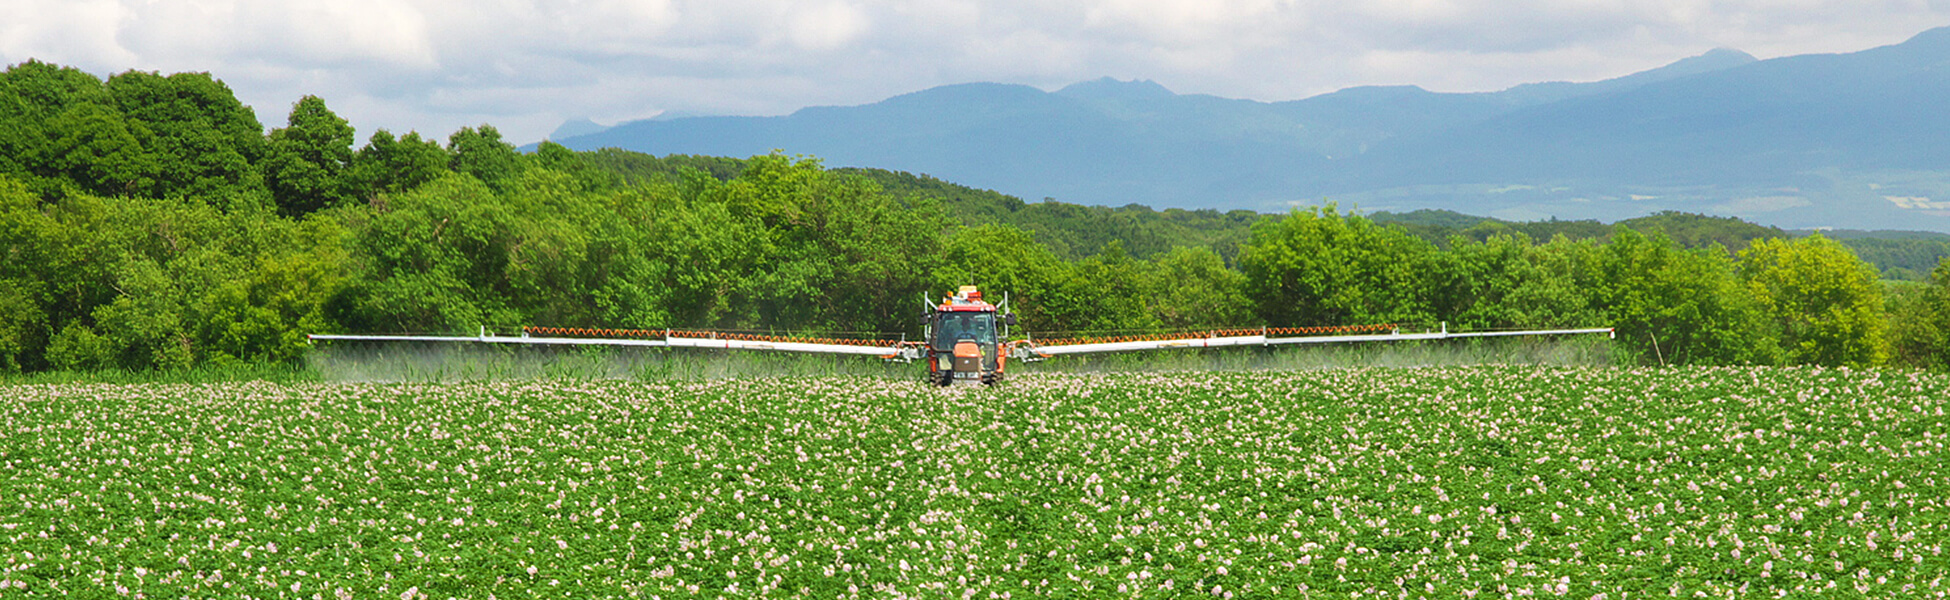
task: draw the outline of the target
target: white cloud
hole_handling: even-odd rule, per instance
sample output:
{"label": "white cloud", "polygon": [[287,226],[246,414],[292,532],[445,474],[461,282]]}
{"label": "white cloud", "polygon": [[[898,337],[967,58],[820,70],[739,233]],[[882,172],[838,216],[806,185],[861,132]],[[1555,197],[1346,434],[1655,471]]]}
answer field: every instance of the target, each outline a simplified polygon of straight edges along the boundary
{"label": "white cloud", "polygon": [[387,0],[307,0],[270,3],[235,0],[229,1],[132,3],[117,40],[146,64],[195,69],[203,61],[271,63],[295,69],[332,68],[388,68],[427,69],[438,67],[425,17],[411,5]]}
{"label": "white cloud", "polygon": [[1293,17],[1304,13],[1283,9],[1277,0],[1101,0],[1091,3],[1085,11],[1084,24],[1087,30],[1112,32],[1166,45],[1205,44],[1221,41],[1240,31],[1284,26]]}
{"label": "white cloud", "polygon": [[787,26],[794,44],[800,48],[815,50],[832,50],[846,46],[854,42],[869,31],[870,25],[868,16],[861,9],[842,3],[830,3],[800,8],[791,12]]}
{"label": "white cloud", "polygon": [[293,100],[316,93],[365,132],[381,127],[441,136],[462,125],[493,122],[518,141],[537,139],[564,119],[587,116],[610,122],[673,110],[690,113],[781,114],[808,105],[857,104],[941,84],[977,81],[1025,83],[1050,88],[1103,75],[1156,80],[1177,91],[1280,101],[1362,84],[1413,84],[1444,91],[1491,90],[1530,81],[1599,79],[1650,68],[1716,47],[1736,47],[1764,57],[1811,52],[1851,51],[1900,41],[1930,26],[1950,24],[1949,0],[1205,0],[584,0],[0,0],[0,61],[15,63],[33,57],[107,74],[129,69],[212,72],[231,85],[270,127],[280,125]]}
{"label": "white cloud", "polygon": [[121,2],[113,0],[79,0],[68,2],[48,2],[29,0],[0,0],[0,15],[6,15],[0,22],[0,57],[12,64],[31,58],[71,65],[113,64],[135,60],[135,55],[120,47],[114,36],[128,16]]}

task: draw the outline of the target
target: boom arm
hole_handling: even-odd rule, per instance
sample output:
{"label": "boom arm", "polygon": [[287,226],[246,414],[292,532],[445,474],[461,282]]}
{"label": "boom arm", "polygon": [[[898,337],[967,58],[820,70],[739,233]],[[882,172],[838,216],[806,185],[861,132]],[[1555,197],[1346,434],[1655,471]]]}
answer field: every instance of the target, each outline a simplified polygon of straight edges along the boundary
{"label": "boom arm", "polygon": [[[875,356],[889,361],[908,362],[924,357],[926,350],[921,342],[867,340],[801,339],[743,334],[666,330],[639,330],[529,328],[518,336],[493,335],[483,330],[476,336],[372,335],[311,334],[310,340],[371,341],[465,342],[496,344],[652,347],[772,351],[864,356]],[[1008,353],[1011,358],[1034,361],[1057,356],[1095,353],[1238,346],[1402,341],[1500,337],[1598,334],[1615,335],[1613,328],[1598,328],[1504,331],[1449,332],[1445,326],[1440,332],[1402,333],[1392,325],[1287,329],[1265,329],[1256,334],[1235,330],[1182,335],[1163,339],[1068,340],[1041,344],[1026,339],[1008,344]],[[1386,333],[1350,333],[1384,329]],[[1339,335],[1292,335],[1307,333],[1327,333]],[[555,335],[531,336],[531,332]]]}
{"label": "boom arm", "polygon": [[[1224,335],[1238,332],[1214,332],[1170,339],[1090,341],[1062,342],[1043,346],[1026,340],[1011,345],[1011,356],[1019,359],[1034,360],[1063,355],[1188,348],[1208,348],[1232,346],[1366,342],[1379,342],[1465,338],[1591,334],[1602,333],[1615,336],[1613,328],[1461,332],[1448,332],[1445,325],[1440,332],[1403,333],[1389,325],[1389,333],[1273,337],[1263,333],[1255,335]],[[1378,328],[1371,326],[1350,328],[1311,328],[1318,331],[1340,331]],[[1297,330],[1266,330],[1283,333]]]}
{"label": "boom arm", "polygon": [[484,329],[476,336],[359,335],[313,334],[307,337],[312,340],[369,341],[470,342],[496,344],[603,346],[694,348],[748,350],[874,356],[893,361],[907,362],[920,357],[921,351],[917,344],[905,342],[857,340],[830,340],[804,341],[766,336],[704,332],[682,332],[670,330],[618,330],[530,328],[546,332],[618,337],[585,337],[531,336],[527,330],[520,336],[504,336],[487,333]]}

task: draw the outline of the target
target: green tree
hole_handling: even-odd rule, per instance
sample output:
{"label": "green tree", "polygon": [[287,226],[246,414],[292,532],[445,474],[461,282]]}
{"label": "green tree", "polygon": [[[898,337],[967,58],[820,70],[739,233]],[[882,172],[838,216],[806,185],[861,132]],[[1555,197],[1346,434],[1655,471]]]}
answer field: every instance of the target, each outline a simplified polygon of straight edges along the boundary
{"label": "green tree", "polygon": [[181,73],[165,76],[135,70],[108,78],[104,88],[129,123],[129,129],[148,152],[156,157],[156,188],[142,195],[203,198],[225,206],[263,203],[265,190],[257,163],[263,159],[266,144],[262,126],[251,109],[240,102],[226,85],[205,73]]}
{"label": "green tree", "polygon": [[774,155],[751,157],[744,172],[717,190],[731,213],[761,223],[767,233],[761,245],[764,267],[744,278],[738,297],[742,300],[734,307],[742,322],[762,328],[865,332],[910,329],[904,316],[911,314],[913,299],[928,289],[928,273],[937,263],[938,239],[949,223],[936,206],[925,201],[901,204],[869,180],[824,170],[817,161]]}
{"label": "green tree", "polygon": [[1946,294],[1944,285],[1933,276],[1930,282],[1886,281],[1880,282],[1884,289],[1885,309],[1884,322],[1890,363],[1901,366],[1936,369],[1950,367],[1950,329],[1950,314],[1943,309],[1950,307],[1950,294]]}
{"label": "green tree", "polygon": [[1534,246],[1523,233],[1492,235],[1480,242],[1461,236],[1451,238],[1448,251],[1435,254],[1429,264],[1430,304],[1436,316],[1461,329],[1538,328],[1590,326],[1603,320],[1589,308],[1587,299],[1577,286],[1570,254],[1573,243],[1563,237],[1546,246]]}
{"label": "green tree", "polygon": [[[679,201],[662,202],[656,197],[633,196],[625,214],[638,221],[647,234],[642,241],[656,245],[645,254],[652,258],[629,268],[630,277],[611,279],[597,297],[609,313],[640,314],[654,308],[661,312],[642,315],[646,323],[675,328],[744,327],[734,311],[746,274],[765,267],[768,233],[756,220],[733,212],[713,191],[721,182],[696,172]],[[628,301],[633,298],[662,299],[660,303]]]}
{"label": "green tree", "polygon": [[122,262],[115,284],[122,292],[111,302],[94,310],[92,315],[115,366],[133,370],[186,368],[196,363],[195,342],[185,320],[184,297],[187,291],[158,264],[144,257]]}
{"label": "green tree", "polygon": [[222,232],[197,254],[175,266],[176,277],[194,291],[185,299],[188,326],[197,344],[199,364],[224,364],[240,362],[287,363],[299,360],[310,346],[305,334],[332,331],[333,325],[325,314],[325,304],[345,284],[347,256],[339,221],[328,218],[286,219],[268,211],[225,215]]}
{"label": "green tree", "polygon": [[[128,254],[128,244],[113,233],[138,229],[140,225],[114,226],[126,220],[117,216],[110,203],[94,196],[76,193],[42,204],[22,194],[15,196],[17,210],[8,211],[11,231],[0,242],[10,246],[8,253],[26,260],[4,262],[0,267],[15,273],[14,279],[37,281],[43,318],[42,331],[51,336],[75,325],[87,325],[94,309],[116,297],[115,274],[121,259]],[[42,368],[61,365],[31,346],[24,349],[23,368]],[[52,349],[55,340],[49,336],[47,351]]]}
{"label": "green tree", "polygon": [[1065,296],[1086,301],[1067,318],[1073,329],[1084,332],[1115,333],[1151,332],[1161,328],[1164,324],[1151,309],[1146,284],[1151,278],[1151,264],[1132,258],[1119,241],[1111,241],[1097,254],[1073,265],[1073,276],[1065,281],[1070,291]]}
{"label": "green tree", "polygon": [[1777,336],[1786,361],[1833,366],[1867,366],[1881,363],[1885,359],[1882,314],[1884,308],[1875,270],[1838,243],[1818,234],[1794,240],[1775,238],[1756,241],[1740,254],[1739,274]]}
{"label": "green tree", "polygon": [[58,227],[40,208],[38,198],[23,184],[6,175],[0,175],[0,373],[27,370],[40,366],[45,343],[51,332],[46,307],[49,302],[47,285],[49,278],[58,274],[49,272],[50,255],[57,250],[48,237]]}
{"label": "green tree", "polygon": [[30,60],[0,72],[0,174],[10,174],[38,195],[53,197],[66,187],[103,194],[146,194],[154,189],[156,166],[136,135],[140,128],[131,129],[98,78],[78,70]]}
{"label": "green tree", "polygon": [[738,158],[673,154],[661,157],[613,148],[604,148],[593,151],[577,153],[577,157],[592,168],[618,177],[625,183],[633,185],[652,182],[681,183],[687,176],[688,171],[702,172],[719,181],[727,181],[734,178],[745,170],[745,160]]}
{"label": "green tree", "polygon": [[354,130],[346,120],[333,113],[319,97],[307,95],[293,105],[286,127],[273,130],[269,136],[267,157],[264,163],[265,180],[280,211],[288,215],[302,215],[345,201],[350,188],[347,171],[353,161]]}
{"label": "green tree", "polygon": [[37,281],[7,278],[0,280],[0,373],[12,373],[21,371],[27,363],[29,350],[38,350],[39,337],[44,337],[45,317],[39,304],[40,289]]}
{"label": "green tree", "polygon": [[78,103],[48,123],[48,131],[53,137],[43,148],[44,154],[39,157],[44,173],[61,177],[83,189],[98,194],[141,194],[156,190],[158,166],[153,156],[147,153],[127,127],[122,117],[109,107],[93,103]]}
{"label": "green tree", "polygon": [[1152,312],[1165,328],[1177,330],[1193,330],[1254,325],[1251,304],[1245,293],[1246,282],[1244,275],[1227,267],[1220,256],[1208,248],[1179,246],[1157,257],[1145,274],[1142,285],[1142,294],[1149,304]]}
{"label": "green tree", "polygon": [[448,172],[452,157],[436,141],[423,139],[416,131],[397,138],[387,130],[381,129],[370,136],[368,143],[354,155],[347,177],[350,198],[357,201],[370,201],[383,194],[400,194],[425,184]]}
{"label": "green tree", "polygon": [[[1011,295],[1023,327],[1038,332],[1073,332],[1086,325],[1076,317],[1091,310],[1088,298],[1071,296],[1081,291],[1064,284],[1074,277],[1072,267],[1055,256],[1048,247],[1038,244],[1030,234],[1008,225],[991,224],[954,230],[943,243],[942,264],[934,271],[930,290],[938,294],[952,291],[963,285],[976,285],[992,298],[1007,293]],[[917,302],[913,314],[919,314],[922,308]]]}
{"label": "green tree", "polygon": [[581,189],[592,191],[611,189],[617,187],[622,181],[621,177],[592,165],[585,156],[555,142],[545,140],[539,143],[535,152],[525,157],[531,167],[555,172],[567,176]]}
{"label": "green tree", "polygon": [[54,369],[79,372],[97,370],[112,366],[108,344],[91,327],[79,322],[68,322],[51,340],[46,351],[47,361]]}
{"label": "green tree", "polygon": [[1899,284],[1897,293],[1890,295],[1888,304],[1890,341],[1894,359],[1901,364],[1936,369],[1950,368],[1950,257],[1939,261],[1930,274],[1928,284]]}
{"label": "green tree", "polygon": [[1422,273],[1433,247],[1399,229],[1381,226],[1359,215],[1340,215],[1333,205],[1294,211],[1283,219],[1257,223],[1239,262],[1247,281],[1247,293],[1265,322],[1277,326],[1337,325],[1394,322],[1427,322],[1430,317],[1426,303],[1426,285]]}
{"label": "green tree", "polygon": [[66,368],[170,369],[227,362],[285,362],[296,360],[307,346],[302,334],[325,327],[319,308],[341,276],[344,258],[335,254],[342,236],[324,220],[291,221],[265,211],[223,212],[196,198],[103,198],[79,192],[43,202],[32,198],[22,187],[0,180],[0,254],[10,258],[0,264],[0,305],[0,367],[25,369]]}
{"label": "green tree", "polygon": [[448,149],[451,159],[450,167],[453,171],[471,176],[484,183],[496,193],[508,190],[513,183],[521,167],[521,157],[514,146],[503,141],[500,132],[490,125],[483,124],[477,128],[464,127],[450,135]]}
{"label": "green tree", "polygon": [[1723,248],[1683,249],[1661,234],[1648,237],[1623,226],[1616,226],[1610,243],[1600,247],[1587,242],[1573,259],[1579,288],[1587,290],[1590,303],[1616,327],[1618,343],[1644,361],[1683,364],[1736,364],[1770,360],[1773,355],[1768,337],[1764,339],[1758,310],[1734,274],[1732,260]]}
{"label": "green tree", "polygon": [[1943,258],[1950,257],[1950,236],[1923,232],[1870,232],[1874,235],[1887,235],[1891,237],[1843,237],[1839,234],[1830,237],[1848,248],[1864,261],[1876,267],[1884,280],[1931,281],[1931,272]]}
{"label": "green tree", "polygon": [[450,174],[377,206],[349,207],[344,214],[350,242],[351,279],[328,306],[333,321],[350,330],[370,332],[471,332],[481,325],[506,331],[527,323],[525,316],[511,304],[517,300],[508,285],[510,253],[519,240],[512,215],[500,197],[474,178]]}

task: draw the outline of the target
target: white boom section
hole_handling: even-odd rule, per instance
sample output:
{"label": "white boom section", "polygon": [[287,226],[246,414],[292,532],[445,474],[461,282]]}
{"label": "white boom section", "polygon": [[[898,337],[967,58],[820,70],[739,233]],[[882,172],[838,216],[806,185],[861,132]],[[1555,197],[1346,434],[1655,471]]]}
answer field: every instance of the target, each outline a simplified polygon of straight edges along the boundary
{"label": "white boom section", "polygon": [[904,354],[903,348],[892,346],[871,346],[683,337],[672,336],[661,339],[622,339],[563,337],[499,336],[483,332],[477,336],[360,335],[314,334],[307,337],[312,340],[364,341],[383,342],[471,342],[501,344],[605,346],[706,348],[715,349],[754,350],[894,357]]}
{"label": "white boom section", "polygon": [[898,348],[891,346],[861,346],[855,345],[721,339],[674,337],[670,337],[665,340],[669,346],[674,347],[756,350],[876,356],[884,357],[894,355],[900,352]]}
{"label": "white boom section", "polygon": [[1614,333],[1613,328],[1467,332],[1448,332],[1444,331],[1420,333],[1399,333],[1318,336],[1272,337],[1260,335],[1058,345],[1029,348],[1032,357],[1047,357],[1078,354],[1187,348],[1207,348],[1233,346],[1365,342],[1378,342],[1488,337],[1529,336]]}
{"label": "white boom section", "polygon": [[1036,354],[1047,356],[1094,353],[1182,348],[1204,348],[1249,345],[1265,345],[1272,342],[1265,335],[1241,336],[1122,342],[1114,342],[1049,346],[1042,346],[1032,349]]}

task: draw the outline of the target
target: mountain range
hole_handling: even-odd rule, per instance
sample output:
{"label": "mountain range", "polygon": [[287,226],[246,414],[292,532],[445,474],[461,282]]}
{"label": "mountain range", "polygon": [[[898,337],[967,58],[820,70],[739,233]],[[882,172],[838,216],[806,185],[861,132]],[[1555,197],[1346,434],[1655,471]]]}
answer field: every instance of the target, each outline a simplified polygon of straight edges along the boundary
{"label": "mountain range", "polygon": [[584,120],[568,122],[553,140],[574,149],[613,147],[655,154],[746,156],[777,151],[819,157],[829,166],[863,166],[908,171],[1027,198],[1113,206],[1134,203],[1162,207],[1276,210],[1328,201],[1361,211],[1440,209],[1512,219],[1622,219],[1668,210],[1724,215],[1787,228],[1950,229],[1950,67],[1950,28],[1937,28],[1899,44],[1844,54],[1803,55],[1761,60],[1736,50],[1719,49],[1651,70],[1603,81],[1525,84],[1497,92],[1439,93],[1412,86],[1358,87],[1298,100],[1266,102],[1173,92],[1154,82],[1099,79],[1048,91],[1024,85],[976,83],[937,87],[860,106],[808,108],[777,117],[678,117],[629,122],[606,128]]}

